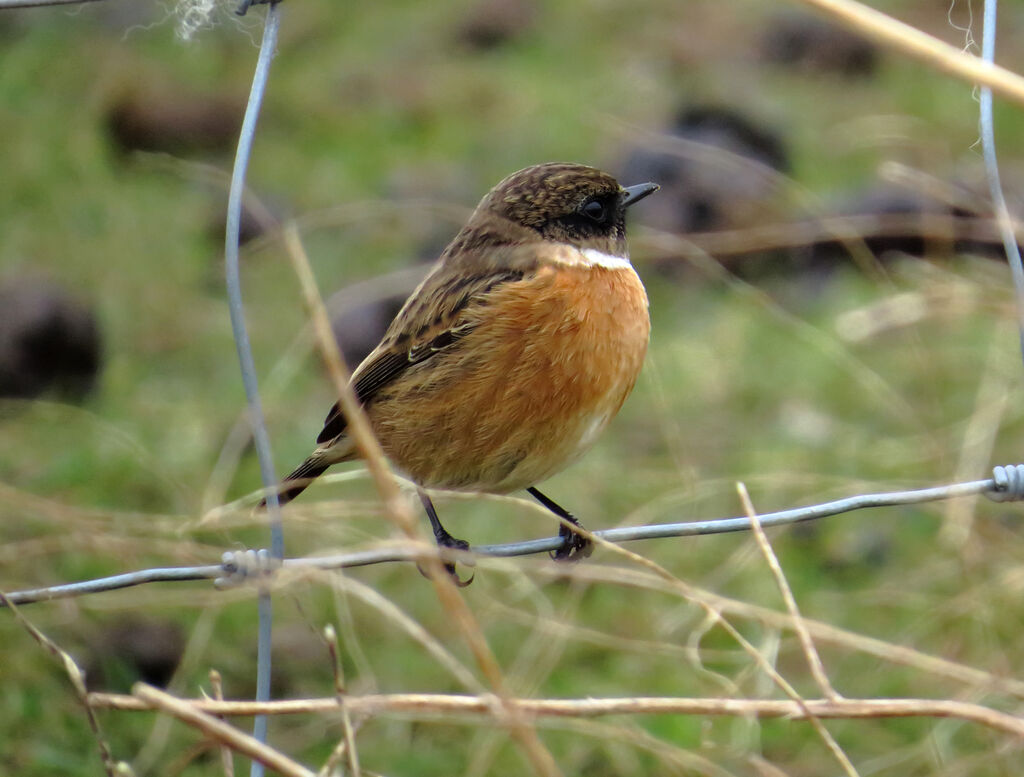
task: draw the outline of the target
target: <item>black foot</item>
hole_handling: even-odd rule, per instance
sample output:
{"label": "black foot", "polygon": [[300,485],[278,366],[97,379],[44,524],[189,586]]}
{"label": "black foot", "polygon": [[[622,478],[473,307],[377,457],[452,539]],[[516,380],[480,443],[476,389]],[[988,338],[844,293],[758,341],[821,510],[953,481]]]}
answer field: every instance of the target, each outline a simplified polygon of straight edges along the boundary
{"label": "black foot", "polygon": [[[444,528],[428,495],[422,489],[418,489],[419,496],[426,512],[437,544],[439,548],[447,548],[457,550],[469,550],[470,546],[467,541],[455,538]],[[455,563],[445,563],[444,567],[457,587],[465,587],[473,582],[475,575],[464,581],[457,576]],[[419,571],[426,577],[430,577],[420,566]]]}
{"label": "black foot", "polygon": [[[549,554],[553,560],[574,562],[590,556],[593,550],[593,544],[591,540],[577,533],[567,525],[561,524],[559,534],[563,541],[562,546]],[[575,526],[581,526],[578,520],[571,515],[566,518]]]}
{"label": "black foot", "polygon": [[590,556],[593,549],[593,544],[590,540],[574,531],[572,527],[581,527],[580,522],[570,513],[534,487],[530,487],[526,490],[545,507],[568,523],[560,523],[559,536],[563,541],[561,547],[549,554],[555,561],[576,561]]}

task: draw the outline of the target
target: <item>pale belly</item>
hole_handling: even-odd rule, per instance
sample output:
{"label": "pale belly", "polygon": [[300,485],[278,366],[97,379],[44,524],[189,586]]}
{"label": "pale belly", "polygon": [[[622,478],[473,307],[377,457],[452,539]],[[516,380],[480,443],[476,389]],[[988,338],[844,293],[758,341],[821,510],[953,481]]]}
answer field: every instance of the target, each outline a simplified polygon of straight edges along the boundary
{"label": "pale belly", "polygon": [[391,392],[367,409],[384,450],[397,468],[422,486],[503,494],[544,481],[579,458],[600,436],[633,388],[646,352],[649,330],[646,293],[634,271],[628,267],[542,270],[533,279],[496,290],[490,303],[467,312],[475,326],[459,347],[414,367],[414,380],[404,382],[401,393]]}

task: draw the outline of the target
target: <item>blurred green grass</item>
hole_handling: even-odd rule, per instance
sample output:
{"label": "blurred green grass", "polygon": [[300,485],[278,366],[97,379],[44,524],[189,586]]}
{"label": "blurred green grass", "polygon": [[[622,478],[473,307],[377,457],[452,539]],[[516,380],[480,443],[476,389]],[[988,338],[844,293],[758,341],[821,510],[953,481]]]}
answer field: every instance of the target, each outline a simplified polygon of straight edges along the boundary
{"label": "blurred green grass", "polygon": [[[649,2],[547,4],[529,33],[494,52],[472,53],[452,42],[468,3],[399,3],[340,9],[329,3],[289,3],[248,180],[258,193],[282,198],[289,213],[325,215],[303,235],[324,292],[405,265],[425,240],[452,234],[459,219],[437,216],[437,202],[467,207],[506,173],[536,161],[564,158],[612,166],[633,129],[658,127],[683,101],[728,101],[785,129],[794,156],[795,202],[822,203],[874,179],[878,163],[894,158],[946,177],[976,156],[976,107],[966,86],[889,55],[873,80],[853,84],[766,68],[751,50],[768,10],[758,4]],[[223,549],[264,544],[262,528],[196,527],[203,508],[258,488],[256,464],[247,450],[222,489],[210,475],[243,403],[219,270],[220,245],[208,232],[225,195],[186,167],[147,155],[121,158],[103,129],[106,105],[124,85],[152,78],[244,98],[255,54],[256,19],[238,28],[223,5],[216,27],[186,44],[174,39],[172,20],[137,27],[112,0],[72,11],[45,9],[0,18],[1,214],[0,268],[57,277],[97,304],[107,345],[100,387],[81,409],[44,401],[0,404],[1,588],[14,589],[166,564],[211,563]],[[693,270],[680,282],[659,275],[638,249],[635,260],[649,287],[654,330],[649,363],[633,397],[596,450],[545,488],[593,527],[737,514],[734,481],[744,480],[762,512],[868,490],[942,482],[983,477],[989,465],[1019,459],[1019,369],[1005,269],[971,258],[893,265],[885,282],[869,280],[852,265],[821,278],[775,278],[756,290]],[[983,504],[874,510],[770,535],[805,615],[993,672],[1019,677],[1021,540],[1016,509]],[[527,563],[482,571],[466,595],[514,688],[540,695],[776,695],[738,647],[719,630],[704,631],[700,609],[673,596],[616,586],[544,581]],[[753,754],[796,776],[837,772],[822,744],[803,723],[661,717],[611,721],[619,728],[543,732],[565,773],[708,773],[703,757],[727,774],[759,774]],[[298,584],[278,598],[276,697],[332,693],[330,663],[314,632],[338,622],[350,689],[461,691],[461,686],[379,612],[320,583]],[[25,608],[26,615],[84,661],[116,617],[140,612],[178,622],[192,638],[173,690],[194,695],[215,666],[233,698],[254,693],[255,609],[249,598],[182,583]],[[250,325],[278,467],[282,471],[307,453],[332,391],[312,356],[286,357],[305,320],[297,285],[282,251],[271,244],[246,251],[243,270]],[[2,772],[24,775],[94,775],[101,767],[84,716],[59,669],[10,617],[0,618]],[[1013,774],[1020,748],[1000,736],[952,721],[830,722],[829,727],[864,774]],[[515,748],[483,727],[384,718],[365,723],[358,740],[365,768],[385,774],[519,774],[524,768]],[[686,581],[749,602],[781,606],[751,538],[729,535],[634,545]],[[321,486],[287,520],[288,554],[323,552],[389,536],[366,479]],[[969,697],[1013,709],[1019,702],[831,645],[821,646],[834,685],[847,696]],[[102,713],[112,752],[151,774],[220,774],[215,750],[185,764],[193,733],[145,714]],[[839,317],[909,291],[940,291],[954,283],[973,291],[972,305],[936,307],[918,322],[854,343],[836,334]],[[440,500],[448,526],[475,543],[545,535],[554,527],[531,510],[494,501]],[[398,604],[469,666],[472,660],[425,583],[411,568],[394,566],[351,573]],[[307,763],[321,763],[341,734],[334,720],[272,720],[272,742]],[[794,639],[755,621],[734,620],[804,694],[816,694]],[[991,449],[965,443],[972,415],[992,408],[983,385],[1008,399]],[[890,7],[955,43],[941,7],[924,2]],[[1010,139],[1024,129],[1019,109],[1000,108],[999,136]],[[941,530],[973,517],[966,539],[950,543]],[[345,521],[314,510],[315,497],[337,500]],[[684,761],[630,739],[652,735]],[[882,131],[891,115],[904,130],[895,140]],[[215,155],[202,161],[226,171],[231,159]],[[1009,142],[1002,152],[1009,169],[1019,160]],[[618,563],[601,552],[589,564]]]}

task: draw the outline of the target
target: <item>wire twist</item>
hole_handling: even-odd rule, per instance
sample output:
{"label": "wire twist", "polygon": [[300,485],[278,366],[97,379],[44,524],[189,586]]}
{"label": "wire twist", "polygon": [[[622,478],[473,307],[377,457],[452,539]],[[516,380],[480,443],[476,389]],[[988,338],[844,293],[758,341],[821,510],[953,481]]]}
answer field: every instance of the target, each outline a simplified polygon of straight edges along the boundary
{"label": "wire twist", "polygon": [[[395,562],[413,562],[422,557],[424,549],[411,547],[385,547],[349,552],[333,556],[271,560],[269,551],[242,551],[225,553],[219,565],[149,569],[102,578],[29,590],[6,592],[7,599],[17,605],[77,596],[156,582],[215,579],[219,588],[235,586],[254,576],[263,582],[281,566],[288,568],[340,569]],[[759,518],[762,527],[778,526],[799,522],[816,520],[856,510],[907,505],[982,494],[997,502],[1024,500],[1024,463],[994,467],[992,478],[915,490],[859,495],[820,504],[763,514]],[[748,516],[616,528],[593,531],[595,535],[616,543],[638,540],[705,535],[749,530],[752,526]],[[453,553],[451,558],[479,556],[507,558],[545,552],[559,548],[563,539],[554,536],[507,544],[473,546],[469,552]]]}
{"label": "wire twist", "polygon": [[993,489],[984,492],[987,498],[995,502],[1004,502],[1019,501],[1024,499],[1024,464],[1014,464],[1016,465],[996,466],[993,470],[993,477],[994,485]]}
{"label": "wire twist", "polygon": [[227,551],[223,553],[221,567],[224,575],[215,578],[214,584],[219,590],[238,586],[252,579],[269,579],[275,571],[282,566],[282,560],[276,557],[267,549],[250,549],[242,551]]}

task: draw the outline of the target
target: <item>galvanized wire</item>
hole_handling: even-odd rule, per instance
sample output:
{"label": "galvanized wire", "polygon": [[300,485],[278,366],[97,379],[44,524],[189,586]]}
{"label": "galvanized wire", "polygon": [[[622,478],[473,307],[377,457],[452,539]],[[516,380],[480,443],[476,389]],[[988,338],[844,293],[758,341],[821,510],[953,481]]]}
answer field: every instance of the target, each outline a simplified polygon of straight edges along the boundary
{"label": "galvanized wire", "polygon": [[[278,562],[265,552],[225,553],[221,564],[189,567],[156,568],[75,583],[8,593],[6,597],[16,605],[84,595],[154,582],[216,579],[223,585],[253,578],[254,571],[260,575],[269,574],[278,563],[287,569],[342,569],[382,563],[414,561],[422,555],[422,549],[409,546],[373,549],[323,557],[287,559]],[[909,505],[982,494],[998,502],[1024,499],[1024,464],[994,468],[992,478],[922,489],[863,494],[819,504],[760,515],[758,520],[764,528],[815,520],[861,509]],[[752,524],[747,516],[628,527],[594,531],[594,535],[610,542],[619,543],[638,540],[718,534],[749,530]],[[562,537],[553,536],[522,542],[470,547],[467,556],[504,557],[524,556],[555,550],[563,543]]]}
{"label": "galvanized wire", "polygon": [[[276,44],[280,18],[276,2],[268,7],[263,37],[240,135],[233,169],[228,201],[225,247],[226,280],[231,321],[248,407],[248,414],[259,463],[261,479],[268,495],[267,503],[271,540],[271,556],[283,560],[284,545],[279,503],[274,488],[277,478],[260,399],[257,377],[246,325],[239,270],[239,232],[246,173],[260,109]],[[270,699],[272,607],[269,591],[262,590],[258,602],[257,700]],[[267,740],[267,716],[257,716],[254,721],[253,736],[263,744]],[[253,760],[250,773],[252,777],[262,777],[265,769],[261,763]]]}
{"label": "galvanized wire", "polygon": [[[1013,225],[1002,189],[996,154],[993,113],[993,97],[991,88],[982,85],[980,92],[979,124],[986,175],[998,225],[1015,287],[1021,352],[1024,359],[1024,270]],[[985,0],[983,21],[982,58],[990,64],[994,61],[996,34],[997,0]]]}

